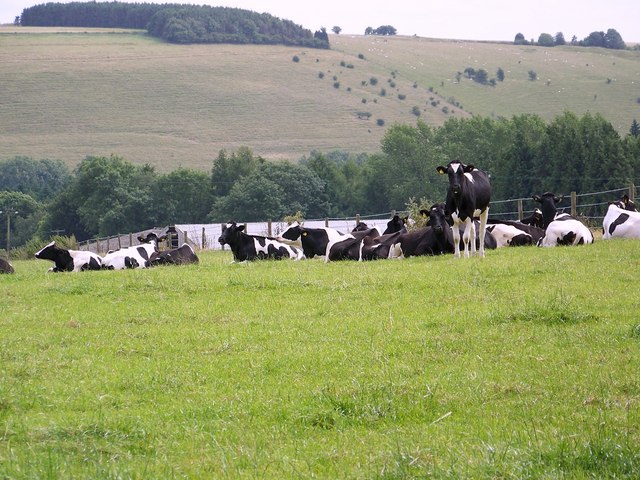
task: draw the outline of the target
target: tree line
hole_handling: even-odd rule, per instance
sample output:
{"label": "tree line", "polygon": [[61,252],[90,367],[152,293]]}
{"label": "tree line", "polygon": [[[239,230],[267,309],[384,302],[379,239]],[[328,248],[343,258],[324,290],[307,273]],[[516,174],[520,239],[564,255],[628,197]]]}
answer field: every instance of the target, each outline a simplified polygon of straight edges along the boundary
{"label": "tree line", "polygon": [[[524,198],[547,191],[563,194],[572,192],[597,192],[624,187],[640,180],[640,136],[632,134],[622,136],[599,114],[578,115],[567,111],[547,123],[537,115],[522,114],[511,118],[491,118],[449,119],[441,127],[432,127],[419,120],[415,125],[397,124],[386,130],[378,153],[354,155],[343,152],[313,152],[295,162],[267,160],[244,147],[232,152],[221,150],[213,160],[210,172],[181,168],[162,174],[149,165],[138,165],[118,156],[88,156],[72,171],[60,160],[35,160],[22,156],[0,162],[0,210],[11,214],[12,247],[50,238],[52,234],[73,235],[78,240],[138,231],[153,227],[178,223],[222,223],[232,219],[245,222],[283,219],[286,215],[307,218],[341,218],[406,209],[408,204],[418,202],[427,205],[444,200],[447,182],[434,171],[436,166],[455,159],[476,166],[490,173],[494,200]],[[0,232],[5,232],[7,217],[0,213]],[[493,204],[492,213],[500,212],[501,205]]]}
{"label": "tree line", "polygon": [[24,9],[18,20],[22,26],[59,26],[145,29],[151,35],[173,43],[199,43],[276,44],[293,45],[314,48],[329,48],[328,36],[324,29],[314,33],[288,20],[282,20],[269,14],[236,8],[203,6],[179,4],[161,4],[106,2],[87,2],[55,3],[51,2],[34,6]]}
{"label": "tree line", "polygon": [[[578,40],[575,34],[571,41],[571,46],[594,47],[599,47],[611,49],[626,49],[627,47],[622,37],[616,29],[611,28],[606,31],[596,31],[592,32],[582,40]],[[514,39],[514,44],[519,45],[537,45],[545,47],[561,46],[567,44],[562,32],[557,32],[554,37],[548,33],[541,33],[538,38],[537,42],[532,39],[527,41],[522,33],[517,33]]]}

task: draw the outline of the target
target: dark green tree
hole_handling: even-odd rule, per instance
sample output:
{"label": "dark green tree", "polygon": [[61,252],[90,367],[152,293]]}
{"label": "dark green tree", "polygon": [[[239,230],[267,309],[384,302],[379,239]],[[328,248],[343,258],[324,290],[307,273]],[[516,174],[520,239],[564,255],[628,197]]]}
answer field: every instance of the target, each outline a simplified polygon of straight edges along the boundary
{"label": "dark green tree", "polygon": [[632,122],[630,129],[629,134],[634,137],[638,137],[640,134],[640,126],[635,118]]}
{"label": "dark green tree", "polygon": [[0,191],[0,235],[2,248],[7,249],[8,238],[7,235],[7,222],[9,222],[10,247],[13,248],[21,245],[28,240],[35,231],[37,226],[37,220],[42,209],[42,205],[29,195],[15,191]]}
{"label": "dark green tree", "polygon": [[517,33],[515,36],[514,40],[514,44],[517,45],[528,45],[528,41],[527,41],[522,33]]}
{"label": "dark green tree", "polygon": [[552,47],[556,45],[555,39],[554,38],[551,34],[545,33],[541,33],[539,36],[538,41],[538,45],[546,47]]}
{"label": "dark green tree", "polygon": [[157,222],[161,225],[188,223],[205,223],[212,204],[213,198],[211,191],[211,177],[206,173],[184,168],[179,168],[169,173],[159,176],[153,186],[152,192],[157,211]]}
{"label": "dark green tree", "polygon": [[209,216],[210,221],[222,223],[231,220],[241,222],[251,222],[264,221],[268,219],[280,219],[284,214],[284,209],[282,204],[283,192],[280,186],[271,180],[255,172],[235,182],[228,195],[217,199]]}
{"label": "dark green tree", "polygon": [[34,160],[28,157],[18,156],[0,163],[0,190],[16,191],[27,194],[39,201],[50,199],[63,190],[71,179],[71,175],[68,168],[63,162],[55,160]]}
{"label": "dark green tree", "polygon": [[612,49],[626,49],[626,45],[618,31],[614,29],[608,29],[604,37],[604,47]]}
{"label": "dark green tree", "polygon": [[502,68],[498,68],[496,75],[498,81],[503,82],[505,78],[505,73],[503,69]]}
{"label": "dark green tree", "polygon": [[562,32],[557,32],[555,36],[555,45],[560,46],[565,45],[566,43],[564,36]]}
{"label": "dark green tree", "polygon": [[265,162],[263,158],[258,156],[254,156],[253,152],[247,147],[241,147],[236,151],[229,154],[224,150],[221,150],[214,161],[211,173],[212,193],[215,197],[220,197],[228,195],[235,182],[254,171],[257,167]]}

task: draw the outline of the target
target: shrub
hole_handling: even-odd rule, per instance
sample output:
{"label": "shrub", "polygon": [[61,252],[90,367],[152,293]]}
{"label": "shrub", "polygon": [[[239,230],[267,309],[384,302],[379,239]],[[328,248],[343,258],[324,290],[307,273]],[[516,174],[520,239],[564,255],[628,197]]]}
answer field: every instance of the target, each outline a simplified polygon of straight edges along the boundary
{"label": "shrub", "polygon": [[324,72],[319,72],[318,77],[321,79],[323,79],[325,75]]}
{"label": "shrub", "polygon": [[336,81],[333,83],[333,87],[337,89],[341,88],[340,87],[340,82]]}
{"label": "shrub", "polygon": [[377,119],[376,122],[378,126],[384,126],[385,122],[384,119]]}
{"label": "shrub", "polygon": [[537,73],[535,71],[531,70],[529,70],[528,75],[529,75],[529,79],[530,81],[534,81],[537,80]]}
{"label": "shrub", "polygon": [[369,80],[369,84],[373,86],[376,86],[378,82],[378,79],[375,77],[371,77]]}
{"label": "shrub", "polygon": [[294,63],[298,63],[300,60],[300,58],[296,55],[294,55],[292,59],[292,60]]}
{"label": "shrub", "polygon": [[406,99],[406,95],[404,94],[398,94],[398,99],[400,100],[404,100]]}
{"label": "shrub", "polygon": [[365,56],[361,53],[359,53],[358,56],[358,58],[364,60],[365,58]]}
{"label": "shrub", "polygon": [[417,106],[413,106],[412,108],[412,112],[415,116],[419,117],[421,114],[420,108]]}
{"label": "shrub", "polygon": [[386,89],[382,88],[380,91],[380,96],[386,96]]}

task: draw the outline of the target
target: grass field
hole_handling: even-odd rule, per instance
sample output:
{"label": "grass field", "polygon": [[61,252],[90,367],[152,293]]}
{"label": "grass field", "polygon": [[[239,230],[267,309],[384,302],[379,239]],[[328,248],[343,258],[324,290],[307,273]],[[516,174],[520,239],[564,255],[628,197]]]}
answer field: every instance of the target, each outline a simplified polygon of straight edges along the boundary
{"label": "grass field", "polygon": [[[521,113],[536,113],[548,119],[564,111],[602,113],[621,133],[627,133],[633,119],[640,117],[640,51],[615,51],[566,47],[549,49],[473,42],[438,41],[415,37],[331,36],[332,50],[314,50],[275,46],[219,45],[169,45],[138,32],[79,29],[28,29],[0,26],[0,159],[17,155],[61,160],[73,167],[87,155],[120,155],[136,164],[148,163],[165,172],[181,166],[208,170],[220,149],[234,150],[245,145],[264,158],[297,160],[313,151],[343,150],[355,153],[378,151],[386,128],[397,122],[415,124],[416,112],[430,125],[441,125],[447,118],[473,115],[508,116]],[[505,71],[506,79],[496,87],[481,86],[469,80],[455,81],[456,73],[469,67],[486,69],[492,77],[499,67]],[[539,81],[529,81],[528,70],[537,72]]]}
{"label": "grass field", "polygon": [[146,270],[47,274],[48,261],[15,261],[16,275],[0,277],[0,478],[636,478],[640,467],[640,300],[633,289],[640,266],[640,242],[617,240],[582,247],[549,249],[527,248],[488,251],[486,259],[418,258],[396,261],[329,263],[317,261],[229,264],[231,252],[203,252],[198,266]]}

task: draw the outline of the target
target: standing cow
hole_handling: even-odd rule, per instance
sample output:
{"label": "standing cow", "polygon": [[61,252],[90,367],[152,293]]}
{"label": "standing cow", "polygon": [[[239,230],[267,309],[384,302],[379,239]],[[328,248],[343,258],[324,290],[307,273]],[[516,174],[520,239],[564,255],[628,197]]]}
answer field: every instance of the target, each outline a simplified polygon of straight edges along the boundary
{"label": "standing cow", "polygon": [[474,217],[478,216],[480,220],[479,231],[479,256],[484,258],[486,228],[491,194],[491,187],[487,174],[471,165],[466,165],[458,161],[452,161],[446,166],[437,166],[436,171],[440,174],[447,174],[449,179],[449,185],[446,198],[446,210],[453,220],[454,256],[460,258],[460,230],[463,229],[464,256],[469,258],[469,247],[472,254],[476,254],[476,244],[473,240],[476,236]]}

